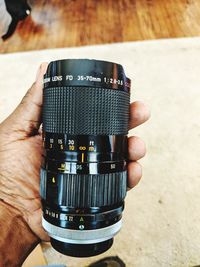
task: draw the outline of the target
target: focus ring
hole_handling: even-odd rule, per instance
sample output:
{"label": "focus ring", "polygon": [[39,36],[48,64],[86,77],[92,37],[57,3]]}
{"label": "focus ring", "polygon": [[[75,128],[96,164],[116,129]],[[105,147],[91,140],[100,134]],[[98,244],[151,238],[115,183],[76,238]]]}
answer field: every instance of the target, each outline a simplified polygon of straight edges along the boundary
{"label": "focus ring", "polygon": [[[84,208],[97,207],[101,207],[115,204],[121,202],[125,198],[127,186],[127,171],[122,172],[112,173],[106,174],[92,175],[74,174],[58,174],[57,179],[57,193],[53,198],[54,203],[62,206]],[[45,169],[41,169],[41,186],[42,184],[41,196],[44,200],[48,200],[52,199],[50,194],[48,197],[48,191],[51,192],[51,184],[48,180],[48,173]]]}
{"label": "focus ring", "polygon": [[77,135],[126,135],[128,127],[129,110],[130,94],[121,90],[102,88],[80,87],[57,87],[55,88],[45,88],[43,92],[44,96],[43,115],[43,123],[44,131],[54,133],[65,133]]}

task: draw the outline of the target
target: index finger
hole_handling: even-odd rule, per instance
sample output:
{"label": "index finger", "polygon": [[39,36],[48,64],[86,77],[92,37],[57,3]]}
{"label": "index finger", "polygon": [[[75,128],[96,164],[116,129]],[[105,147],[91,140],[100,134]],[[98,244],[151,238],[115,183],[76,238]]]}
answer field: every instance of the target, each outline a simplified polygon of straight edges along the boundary
{"label": "index finger", "polygon": [[150,115],[150,111],[147,105],[140,101],[136,101],[132,103],[131,102],[130,109],[129,128],[129,130],[143,123],[149,119]]}

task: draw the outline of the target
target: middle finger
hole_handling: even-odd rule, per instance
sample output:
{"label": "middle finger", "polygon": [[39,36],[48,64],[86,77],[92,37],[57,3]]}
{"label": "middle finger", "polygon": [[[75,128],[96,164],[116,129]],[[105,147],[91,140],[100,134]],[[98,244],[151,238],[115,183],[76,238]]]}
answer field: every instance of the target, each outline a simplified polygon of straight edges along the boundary
{"label": "middle finger", "polygon": [[134,161],[136,161],[140,159],[145,156],[146,152],[145,142],[138,137],[136,136],[132,136],[128,138],[128,154],[129,160]]}

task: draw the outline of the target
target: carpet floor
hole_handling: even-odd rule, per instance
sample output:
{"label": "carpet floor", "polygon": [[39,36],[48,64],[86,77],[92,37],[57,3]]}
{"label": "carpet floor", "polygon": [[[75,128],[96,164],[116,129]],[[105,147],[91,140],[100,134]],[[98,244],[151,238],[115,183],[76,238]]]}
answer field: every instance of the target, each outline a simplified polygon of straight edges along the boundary
{"label": "carpet floor", "polygon": [[139,136],[146,141],[148,153],[141,163],[144,168],[142,181],[135,189],[129,192],[126,201],[126,207],[123,218],[123,227],[121,231],[116,237],[113,247],[107,252],[102,255],[86,259],[76,259],[59,254],[47,244],[43,245],[44,254],[49,264],[63,263],[70,267],[84,266],[102,257],[118,255],[124,261],[128,267],[181,267],[192,266],[200,264],[200,200],[199,192],[200,188],[200,122],[199,116],[200,110],[200,38],[185,38],[154,41],[135,42],[107,45],[37,51],[32,52],[0,55],[0,121],[5,118],[19,102],[34,79],[36,70],[40,62],[64,58],[92,58],[108,60],[121,63],[125,68],[128,77],[132,79],[131,100],[144,100],[151,107],[152,115],[149,122],[131,131],[130,134]]}

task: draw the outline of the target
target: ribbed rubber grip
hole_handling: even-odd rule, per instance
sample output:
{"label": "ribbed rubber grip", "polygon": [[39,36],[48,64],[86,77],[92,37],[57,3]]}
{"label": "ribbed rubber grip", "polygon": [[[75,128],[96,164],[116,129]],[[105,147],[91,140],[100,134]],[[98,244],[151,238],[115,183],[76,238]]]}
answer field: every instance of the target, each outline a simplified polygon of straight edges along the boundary
{"label": "ribbed rubber grip", "polygon": [[45,88],[43,94],[43,125],[44,131],[54,133],[65,133],[77,135],[126,135],[128,131],[129,105],[130,99],[129,93],[121,90],[100,88],[82,87],[58,87],[54,88]]}
{"label": "ribbed rubber grip", "polygon": [[57,194],[48,197],[48,189],[49,191],[51,186],[49,182],[48,184],[47,171],[43,169],[41,171],[41,197],[46,200],[54,198],[54,204],[70,207],[86,208],[95,207],[101,207],[116,204],[121,202],[125,198],[127,186],[127,171],[114,173],[94,175],[86,175],[60,174],[57,177]]}

